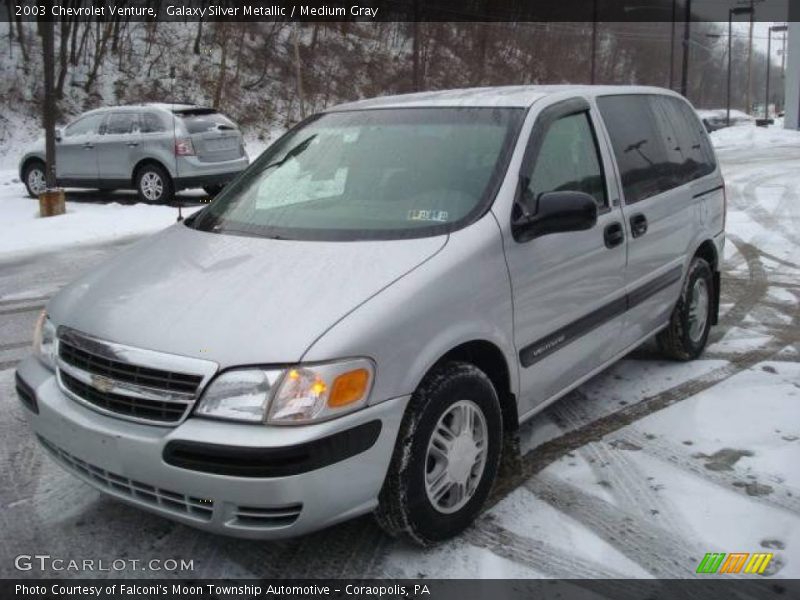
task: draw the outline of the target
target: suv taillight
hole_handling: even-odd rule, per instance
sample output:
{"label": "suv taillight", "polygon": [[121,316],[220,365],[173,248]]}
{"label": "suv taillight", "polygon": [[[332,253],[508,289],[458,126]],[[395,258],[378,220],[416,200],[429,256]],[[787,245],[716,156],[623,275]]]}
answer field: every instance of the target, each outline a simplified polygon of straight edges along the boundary
{"label": "suv taillight", "polygon": [[176,156],[195,156],[195,151],[191,139],[185,138],[176,140],[174,150]]}

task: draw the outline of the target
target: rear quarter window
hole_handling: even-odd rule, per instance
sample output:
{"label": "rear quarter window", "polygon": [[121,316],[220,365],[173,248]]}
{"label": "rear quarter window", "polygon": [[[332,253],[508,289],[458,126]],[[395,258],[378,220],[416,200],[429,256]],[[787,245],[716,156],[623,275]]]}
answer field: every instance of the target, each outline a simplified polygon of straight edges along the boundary
{"label": "rear quarter window", "polygon": [[713,172],[715,168],[714,155],[700,122],[687,104],[676,98],[657,95],[638,94],[598,97],[597,102],[611,140],[614,153],[619,167],[626,203],[631,204],[667,191]]}
{"label": "rear quarter window", "polygon": [[237,129],[236,125],[229,119],[220,113],[185,113],[179,114],[179,118],[184,124],[189,134],[195,134],[218,129]]}

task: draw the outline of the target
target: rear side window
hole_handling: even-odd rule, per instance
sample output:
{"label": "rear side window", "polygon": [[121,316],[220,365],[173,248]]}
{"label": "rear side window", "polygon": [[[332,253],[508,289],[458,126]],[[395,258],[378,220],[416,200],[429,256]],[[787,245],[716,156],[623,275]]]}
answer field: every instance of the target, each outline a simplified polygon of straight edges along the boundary
{"label": "rear side window", "polygon": [[189,134],[195,134],[218,129],[227,130],[236,129],[236,125],[229,119],[220,113],[214,112],[203,112],[197,113],[187,112],[178,114],[184,124]]}
{"label": "rear side window", "polygon": [[529,190],[533,198],[537,198],[543,193],[554,191],[580,191],[592,195],[601,208],[607,205],[603,174],[594,134],[586,112],[565,116],[554,122],[547,131],[538,154],[530,177]]}
{"label": "rear side window", "polygon": [[128,134],[133,132],[137,122],[136,113],[128,112],[115,112],[110,115],[104,129],[103,133],[108,135],[121,134]]}
{"label": "rear side window", "polygon": [[609,133],[621,176],[625,198],[628,205],[675,188],[712,172],[715,167],[712,151],[697,119],[686,104],[676,98],[654,95],[620,95],[597,98],[597,102]]}
{"label": "rear side window", "polygon": [[141,113],[140,116],[141,123],[140,128],[141,133],[151,133],[167,131],[167,125],[163,119],[159,115],[152,113]]}
{"label": "rear side window", "polygon": [[716,163],[713,151],[703,126],[691,107],[684,102],[676,98],[664,96],[665,97],[654,97],[654,101],[660,103],[674,132],[678,157],[680,163],[679,178],[682,183],[686,183],[709,174],[715,170]]}

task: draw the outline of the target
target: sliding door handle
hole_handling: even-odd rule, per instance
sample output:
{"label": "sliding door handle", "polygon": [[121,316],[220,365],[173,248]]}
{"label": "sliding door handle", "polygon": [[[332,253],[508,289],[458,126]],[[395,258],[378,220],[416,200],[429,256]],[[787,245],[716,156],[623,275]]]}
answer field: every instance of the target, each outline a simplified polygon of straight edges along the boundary
{"label": "sliding door handle", "polygon": [[633,215],[630,219],[631,231],[634,238],[638,238],[646,233],[648,229],[648,223],[646,218],[644,214],[640,213]]}

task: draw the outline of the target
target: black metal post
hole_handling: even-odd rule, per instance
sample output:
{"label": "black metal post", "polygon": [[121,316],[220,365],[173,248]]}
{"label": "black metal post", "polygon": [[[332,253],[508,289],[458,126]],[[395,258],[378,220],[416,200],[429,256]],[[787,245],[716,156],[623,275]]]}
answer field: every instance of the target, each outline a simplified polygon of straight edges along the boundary
{"label": "black metal post", "polygon": [[683,43],[682,72],[681,83],[681,93],[684,97],[688,97],[688,82],[689,64],[690,36],[691,32],[690,28],[691,20],[691,0],[685,0]]}
{"label": "black metal post", "polygon": [[768,30],[767,60],[766,65],[766,90],[765,95],[764,120],[769,119],[769,102],[770,82],[771,60],[771,46],[772,26]]}
{"label": "black metal post", "polygon": [[674,90],[674,69],[675,41],[675,24],[677,8],[677,0],[672,0],[671,32],[670,35],[670,59],[669,82],[669,86],[670,90]]}
{"label": "black metal post", "polygon": [[731,96],[731,80],[732,58],[732,26],[733,10],[729,9],[728,52],[727,79],[726,106],[726,125],[730,127]]}

